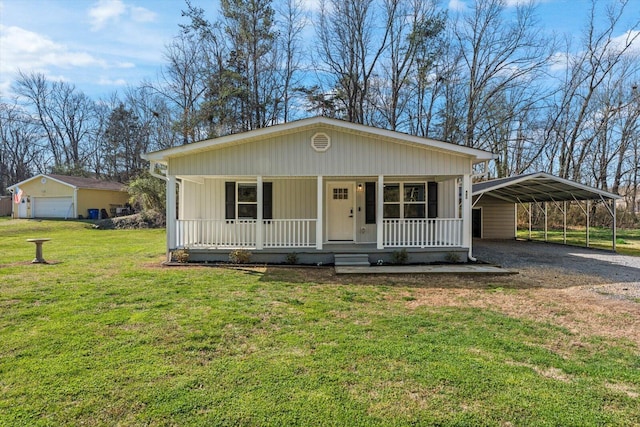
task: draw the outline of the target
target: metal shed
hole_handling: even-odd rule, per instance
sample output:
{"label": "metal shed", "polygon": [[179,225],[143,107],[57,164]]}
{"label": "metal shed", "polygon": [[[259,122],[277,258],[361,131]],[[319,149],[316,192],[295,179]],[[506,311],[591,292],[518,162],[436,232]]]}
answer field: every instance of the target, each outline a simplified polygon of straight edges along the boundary
{"label": "metal shed", "polygon": [[[484,206],[492,210],[491,214],[498,215],[502,214],[502,218],[496,228],[508,234],[507,228],[511,227],[514,239],[517,225],[517,207],[522,206],[529,215],[529,233],[531,237],[531,203],[541,204],[544,214],[544,226],[545,240],[547,240],[547,207],[550,202],[563,213],[563,242],[566,243],[566,230],[567,202],[576,202],[585,215],[586,233],[586,246],[589,246],[589,215],[590,201],[601,201],[608,211],[612,218],[612,247],[615,252],[616,245],[616,221],[615,200],[621,197],[618,195],[542,172],[528,174],[480,182],[473,184],[473,200],[472,207],[476,208]],[[506,218],[513,218],[513,221],[505,221]]]}

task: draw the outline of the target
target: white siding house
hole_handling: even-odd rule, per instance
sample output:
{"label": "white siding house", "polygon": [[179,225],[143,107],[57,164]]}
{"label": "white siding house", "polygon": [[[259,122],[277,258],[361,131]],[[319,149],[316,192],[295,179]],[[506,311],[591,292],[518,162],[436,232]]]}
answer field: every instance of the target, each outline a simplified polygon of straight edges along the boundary
{"label": "white siding house", "polygon": [[353,252],[368,254],[370,262],[388,259],[393,251],[404,248],[410,252],[410,261],[421,262],[440,260],[449,252],[471,253],[471,177],[473,164],[493,159],[492,153],[448,143],[321,117],[315,117],[243,133],[203,141],[147,154],[152,170],[164,169],[167,185],[167,250],[190,249],[190,259],[225,260],[231,250],[238,248],[250,249],[256,261],[281,262],[290,251],[301,255],[301,262],[333,262],[334,254]]}

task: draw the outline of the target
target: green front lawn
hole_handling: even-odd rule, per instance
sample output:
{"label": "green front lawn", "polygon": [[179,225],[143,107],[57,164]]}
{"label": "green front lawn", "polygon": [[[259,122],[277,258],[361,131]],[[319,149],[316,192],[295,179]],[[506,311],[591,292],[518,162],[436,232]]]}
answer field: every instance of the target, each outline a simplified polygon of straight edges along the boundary
{"label": "green front lawn", "polygon": [[[621,254],[636,256],[640,256],[640,229],[618,229],[616,239],[616,251]],[[612,249],[612,238],[611,229],[607,228],[594,227],[590,229],[590,247],[597,248],[608,249]],[[586,242],[586,233],[585,228],[572,228],[567,230],[567,245],[585,246]],[[548,242],[559,243],[563,243],[563,233],[562,229],[549,229],[547,235]],[[531,234],[533,240],[544,241],[544,230],[534,229]],[[518,228],[517,237],[523,239],[529,239],[529,229]]]}
{"label": "green front lawn", "polygon": [[[632,342],[593,335],[582,339],[568,329],[546,321],[510,317],[496,310],[434,304],[411,306],[418,292],[440,292],[431,276],[419,284],[312,282],[303,269],[273,269],[236,270],[205,267],[163,267],[164,230],[93,230],[84,222],[4,220],[0,220],[0,426],[102,425],[379,426],[441,425],[538,426],[640,425],[640,349]],[[43,252],[50,265],[32,265],[34,246],[24,240],[31,237],[51,237]],[[473,291],[480,297],[505,292],[518,296],[527,290],[496,288],[488,278],[486,284]]]}

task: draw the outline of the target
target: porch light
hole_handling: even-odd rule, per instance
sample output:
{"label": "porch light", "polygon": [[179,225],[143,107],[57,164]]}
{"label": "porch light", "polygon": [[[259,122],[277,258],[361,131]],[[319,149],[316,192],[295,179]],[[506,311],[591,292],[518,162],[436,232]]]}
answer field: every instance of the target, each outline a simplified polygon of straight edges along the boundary
{"label": "porch light", "polygon": [[358,192],[362,192],[363,190],[363,185],[362,183],[358,183],[357,186],[357,190]]}

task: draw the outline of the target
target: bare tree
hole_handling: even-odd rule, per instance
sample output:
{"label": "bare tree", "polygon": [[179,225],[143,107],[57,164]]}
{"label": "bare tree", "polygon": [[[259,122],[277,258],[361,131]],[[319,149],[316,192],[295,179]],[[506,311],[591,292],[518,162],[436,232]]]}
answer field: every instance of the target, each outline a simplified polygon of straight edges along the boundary
{"label": "bare tree", "polygon": [[[370,96],[369,91],[372,77],[382,55],[388,46],[391,26],[389,22],[396,14],[395,3],[389,3],[390,9],[385,12],[385,22],[381,25],[375,21],[376,13],[375,9],[376,3],[372,0],[321,0],[317,31],[317,36],[319,43],[317,52],[328,76],[330,89],[335,91],[335,98],[343,104],[348,121],[364,124]],[[379,32],[373,30],[377,27],[382,27]]]}
{"label": "bare tree", "polygon": [[183,32],[165,47],[165,57],[168,63],[161,73],[161,80],[156,90],[168,99],[178,111],[178,117],[175,123],[181,134],[182,144],[187,144],[205,138],[199,126],[199,105],[206,90],[207,77],[203,55],[204,50],[200,39],[192,34],[187,34]]}
{"label": "bare tree", "polygon": [[537,33],[537,26],[534,3],[521,3],[514,7],[512,16],[507,17],[507,9],[505,0],[475,0],[469,12],[454,27],[454,35],[460,49],[464,74],[461,79],[466,87],[465,135],[464,144],[471,147],[490,148],[487,136],[495,133],[495,127],[502,127],[505,119],[511,120],[518,110],[512,110],[511,114],[503,114],[496,120],[486,120],[485,112],[491,110],[498,111],[510,92],[528,90],[523,102],[525,106],[538,101],[540,92],[536,90],[534,83],[547,65],[553,51],[553,47],[548,40],[542,39]]}
{"label": "bare tree", "polygon": [[[278,21],[281,29],[280,37],[277,42],[279,53],[280,72],[277,75],[281,82],[281,94],[277,96],[275,102],[282,102],[282,121],[287,122],[291,119],[292,100],[296,87],[300,86],[301,79],[299,75],[301,68],[301,56],[302,32],[307,22],[306,14],[301,0],[283,0],[281,5],[277,10]],[[279,107],[273,110],[279,110]]]}
{"label": "bare tree", "polygon": [[[595,129],[601,125],[607,125],[608,119],[603,121],[596,118],[602,114],[597,104],[597,94],[619,67],[633,44],[639,37],[640,19],[629,27],[626,38],[622,39],[613,37],[621,26],[628,0],[609,2],[603,13],[598,0],[592,0],[588,22],[583,37],[583,43],[576,54],[566,54],[566,70],[553,106],[549,108],[545,138],[550,152],[548,164],[551,170],[556,170],[561,177],[579,180],[583,175],[582,165],[589,154],[595,140],[603,134]],[[604,26],[599,29],[598,24],[601,17],[605,18]],[[607,118],[612,111],[605,112]]]}
{"label": "bare tree", "polygon": [[29,114],[15,104],[0,103],[0,191],[4,194],[7,186],[27,179],[35,172],[45,172],[40,170],[36,167],[43,164],[41,138],[37,122],[32,119]]}
{"label": "bare tree", "polygon": [[442,41],[440,35],[444,29],[445,18],[443,13],[437,11],[435,2],[416,0],[384,0],[385,17],[389,25],[389,41],[388,46],[381,59],[380,78],[376,79],[376,108],[382,117],[379,126],[395,130],[399,127],[411,129],[409,109],[412,105],[411,101],[416,97],[417,91],[434,62],[439,53],[439,46]]}
{"label": "bare tree", "polygon": [[82,92],[77,90],[74,85],[64,82],[49,82],[43,74],[37,73],[26,74],[20,71],[18,79],[15,85],[15,92],[28,101],[29,106],[33,107],[39,124],[45,133],[53,156],[55,169],[62,172],[78,174],[82,174],[92,153],[92,148],[89,142],[95,123],[95,106],[92,100]]}

